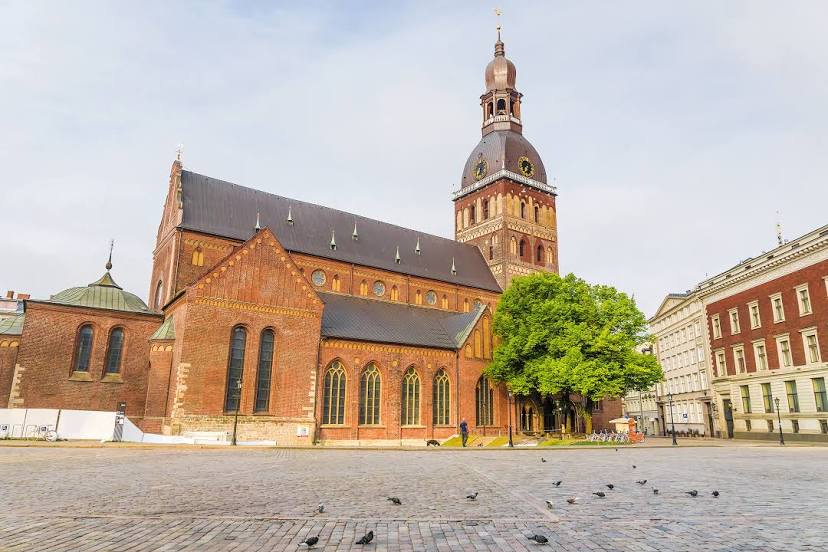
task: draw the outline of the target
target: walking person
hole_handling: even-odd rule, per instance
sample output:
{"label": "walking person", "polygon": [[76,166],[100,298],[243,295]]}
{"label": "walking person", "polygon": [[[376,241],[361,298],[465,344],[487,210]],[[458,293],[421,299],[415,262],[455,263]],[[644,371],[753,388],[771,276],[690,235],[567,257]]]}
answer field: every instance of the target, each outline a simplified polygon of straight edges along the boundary
{"label": "walking person", "polygon": [[468,426],[467,422],[465,418],[462,418],[460,425],[460,430],[462,442],[462,447],[466,448],[468,439]]}

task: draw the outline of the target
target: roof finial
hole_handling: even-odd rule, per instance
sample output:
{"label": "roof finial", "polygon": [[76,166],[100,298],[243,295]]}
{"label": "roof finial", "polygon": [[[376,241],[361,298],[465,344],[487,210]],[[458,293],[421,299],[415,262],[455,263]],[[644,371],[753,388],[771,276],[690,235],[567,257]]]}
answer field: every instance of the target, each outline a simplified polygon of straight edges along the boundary
{"label": "roof finial", "polygon": [[498,8],[493,9],[497,19],[497,27],[496,25],[497,33],[497,40],[495,46],[495,56],[501,56],[505,55],[504,45],[501,39],[501,29],[500,18],[503,12]]}
{"label": "roof finial", "polygon": [[357,230],[357,224],[355,220],[354,222],[354,227],[352,235],[352,239],[356,241],[360,238],[359,237]]}
{"label": "roof finial", "polygon": [[396,264],[400,264],[401,263],[401,259],[400,255],[399,246],[397,246],[396,249],[395,260]]}
{"label": "roof finial", "polygon": [[260,219],[260,214],[261,213],[257,212],[256,219],[256,223],[254,228],[256,232],[260,231],[261,230]]}
{"label": "roof finial", "polygon": [[781,221],[780,212],[776,210],[776,216],[777,220],[776,223],[776,227],[777,241],[779,246],[784,244]]}
{"label": "roof finial", "polygon": [[182,144],[178,144],[176,151],[176,160],[180,162],[183,153],[184,145]]}
{"label": "roof finial", "polygon": [[107,262],[105,266],[107,271],[110,271],[112,268],[112,254],[114,247],[114,239],[110,239],[110,248],[109,257]]}
{"label": "roof finial", "polygon": [[420,239],[418,235],[417,240],[417,241],[415,249],[415,253],[418,255],[420,255],[421,254]]}
{"label": "roof finial", "polygon": [[332,235],[330,243],[330,246],[331,250],[336,250],[335,233],[334,229],[333,231],[332,229]]}
{"label": "roof finial", "polygon": [[291,225],[293,224],[292,210],[292,206],[289,205],[289,208],[287,218],[287,223]]}
{"label": "roof finial", "polygon": [[457,273],[455,261],[455,259],[453,256],[452,258],[451,273],[452,275],[456,275]]}

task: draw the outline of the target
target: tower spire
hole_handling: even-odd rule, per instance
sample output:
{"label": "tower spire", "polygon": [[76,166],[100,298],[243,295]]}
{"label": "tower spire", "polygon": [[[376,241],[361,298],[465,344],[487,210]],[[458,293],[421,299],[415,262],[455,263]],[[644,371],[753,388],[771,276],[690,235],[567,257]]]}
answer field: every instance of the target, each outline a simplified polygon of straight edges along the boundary
{"label": "tower spire", "polygon": [[105,266],[107,272],[111,270],[113,266],[112,261],[112,254],[114,247],[114,239],[110,239],[110,248],[108,260]]}
{"label": "tower spire", "polygon": [[501,33],[502,27],[500,21],[500,17],[502,16],[502,12],[499,8],[495,8],[494,11],[496,18],[497,23],[496,27],[497,33],[497,40],[495,44],[495,56],[504,56],[505,52],[504,45],[501,39]]}

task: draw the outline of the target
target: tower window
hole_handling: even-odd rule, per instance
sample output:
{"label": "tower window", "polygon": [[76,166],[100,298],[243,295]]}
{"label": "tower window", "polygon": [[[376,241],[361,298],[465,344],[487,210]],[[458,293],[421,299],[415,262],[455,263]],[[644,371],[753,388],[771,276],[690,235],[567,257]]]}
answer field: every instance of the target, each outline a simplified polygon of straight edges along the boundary
{"label": "tower window", "polygon": [[469,210],[470,216],[470,221],[473,225],[476,221],[476,207],[473,203],[470,207],[470,212]]}
{"label": "tower window", "polygon": [[520,258],[524,258],[526,253],[526,241],[522,238],[519,243],[519,256]]}
{"label": "tower window", "polygon": [[489,260],[493,260],[494,256],[494,246],[490,244],[488,247],[488,250]]}
{"label": "tower window", "polygon": [[489,118],[493,117],[494,111],[493,103],[491,102],[490,101],[487,105],[487,118]]}
{"label": "tower window", "polygon": [[537,247],[536,254],[536,262],[540,263],[544,262],[543,261],[544,250],[542,245],[538,245]]}
{"label": "tower window", "polygon": [[482,202],[482,219],[486,221],[489,217],[489,203],[488,199],[484,199]]}
{"label": "tower window", "polygon": [[525,202],[521,201],[520,206],[520,217],[524,219],[526,218],[526,206]]}
{"label": "tower window", "polygon": [[539,223],[540,219],[539,212],[539,208],[536,204],[534,207],[534,221],[535,223]]}
{"label": "tower window", "polygon": [[502,115],[506,114],[506,103],[504,99],[498,99],[497,102],[497,113],[498,115]]}

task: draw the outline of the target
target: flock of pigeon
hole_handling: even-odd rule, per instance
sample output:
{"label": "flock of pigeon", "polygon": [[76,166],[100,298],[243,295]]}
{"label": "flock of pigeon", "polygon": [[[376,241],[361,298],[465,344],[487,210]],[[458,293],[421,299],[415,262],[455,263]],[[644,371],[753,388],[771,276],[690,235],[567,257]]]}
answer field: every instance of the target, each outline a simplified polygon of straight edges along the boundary
{"label": "flock of pigeon", "polygon": [[[374,531],[369,531],[354,543],[358,545],[366,545],[372,542],[374,535]],[[526,538],[536,543],[543,545],[549,542],[546,536],[539,534],[534,534]],[[319,536],[311,536],[298,545],[304,547],[311,548],[319,542]],[[396,506],[402,505],[401,499],[395,496],[391,496],[386,499]],[[699,497],[699,491],[695,489],[683,492],[693,498]],[[599,499],[606,498],[607,493],[601,490],[591,493]],[[479,490],[464,497],[470,501],[475,501],[479,494]],[[578,503],[579,497],[572,496],[566,499],[567,503],[571,505]],[[637,484],[643,487],[649,481],[646,479],[636,480]],[[554,503],[547,499],[545,502],[548,509],[554,509]],[[324,504],[320,504],[317,508],[317,513],[324,513],[325,509]],[[604,486],[610,491],[615,490],[615,484],[609,483]],[[563,482],[562,480],[558,480],[551,483],[554,487],[560,487]],[[711,495],[717,499],[720,495],[719,490],[713,490]],[[660,489],[653,487],[652,490],[653,494],[658,495]],[[547,462],[545,458],[541,457],[541,463]],[[632,468],[636,470],[637,466],[633,464]]]}

